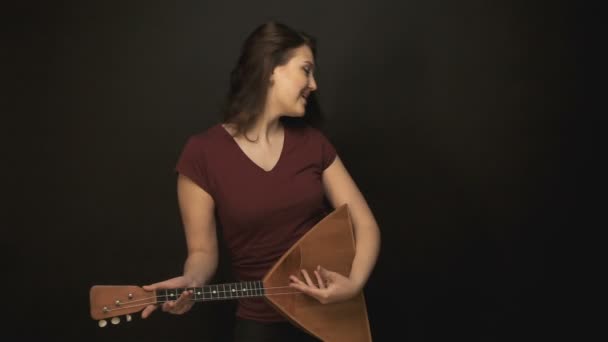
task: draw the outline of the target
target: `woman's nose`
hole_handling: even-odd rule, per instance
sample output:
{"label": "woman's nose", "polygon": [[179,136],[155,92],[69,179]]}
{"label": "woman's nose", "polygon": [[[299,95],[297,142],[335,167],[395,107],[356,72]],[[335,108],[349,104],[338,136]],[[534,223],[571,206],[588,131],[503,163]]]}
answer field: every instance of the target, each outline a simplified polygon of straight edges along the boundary
{"label": "woman's nose", "polygon": [[309,79],[308,87],[312,90],[310,91],[315,91],[317,88],[317,84],[315,79],[313,75],[311,75]]}

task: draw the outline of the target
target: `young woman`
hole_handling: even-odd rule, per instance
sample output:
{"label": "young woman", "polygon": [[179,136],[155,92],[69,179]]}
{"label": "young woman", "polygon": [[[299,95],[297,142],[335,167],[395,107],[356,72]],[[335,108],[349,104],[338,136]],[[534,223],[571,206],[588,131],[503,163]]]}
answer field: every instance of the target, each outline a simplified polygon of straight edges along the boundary
{"label": "young woman", "polygon": [[[188,256],[181,276],[151,285],[144,289],[199,287],[211,280],[218,265],[217,229],[222,229],[223,241],[229,250],[233,273],[239,281],[260,280],[282,255],[305,233],[335,208],[347,203],[352,217],[356,242],[356,252],[350,275],[344,276],[322,267],[312,270],[301,270],[301,274],[291,276],[290,286],[317,299],[324,304],[350,299],[362,290],[375,264],[380,249],[380,235],[377,223],[366,201],[340,159],[334,147],[321,131],[305,121],[310,94],[318,88],[315,78],[315,43],[313,37],[276,22],[268,22],[255,29],[244,43],[240,58],[232,73],[223,121],[189,138],[176,165],[178,199],[187,240]],[[261,298],[243,298],[237,303],[235,341],[305,341],[314,339],[291,324]],[[192,307],[192,294],[185,291],[177,301],[164,303],[161,310],[174,314],[183,314]],[[142,313],[143,318],[148,317],[157,307],[149,306]]]}

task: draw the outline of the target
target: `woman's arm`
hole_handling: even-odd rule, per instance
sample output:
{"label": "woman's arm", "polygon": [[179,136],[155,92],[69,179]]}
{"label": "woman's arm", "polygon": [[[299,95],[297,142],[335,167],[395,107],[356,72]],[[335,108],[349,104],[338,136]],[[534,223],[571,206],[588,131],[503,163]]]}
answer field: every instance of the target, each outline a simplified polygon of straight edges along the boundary
{"label": "woman's arm", "polygon": [[356,251],[351,270],[350,278],[360,290],[364,287],[372,271],[378,257],[380,246],[380,230],[372,212],[367,203],[364,197],[343,164],[338,155],[334,161],[323,173],[322,177],[326,194],[333,207],[337,208],[344,204],[348,204],[353,223],[356,245]]}
{"label": "woman's arm", "polygon": [[333,207],[336,208],[344,204],[348,204],[354,228],[356,249],[350,275],[346,277],[338,273],[325,269],[320,265],[313,271],[317,281],[315,285],[307,270],[300,271],[306,281],[302,281],[294,275],[289,277],[292,281],[291,286],[317,299],[322,303],[331,303],[350,299],[361,291],[365,285],[375,265],[380,250],[380,232],[375,219],[365,199],[337,155],[335,161],[324,171],[322,176],[325,192]]}
{"label": "woman's arm", "polygon": [[218,264],[218,245],[216,231],[216,224],[214,214],[214,202],[211,196],[187,177],[179,175],[177,184],[178,200],[187,243],[188,257],[185,263],[183,272],[184,276],[191,281],[192,286],[201,286],[209,281],[214,274]]}
{"label": "woman's arm", "polygon": [[[177,184],[178,200],[187,243],[188,255],[184,265],[183,275],[144,287],[148,292],[158,289],[171,288],[200,287],[208,282],[216,271],[218,263],[218,250],[215,219],[214,214],[214,203],[211,196],[188,178],[179,174]],[[193,305],[191,299],[192,293],[184,292],[178,300],[165,302],[162,307],[163,311],[178,314],[182,314],[188,311]],[[150,304],[142,313],[142,318],[147,318],[158,306]]]}

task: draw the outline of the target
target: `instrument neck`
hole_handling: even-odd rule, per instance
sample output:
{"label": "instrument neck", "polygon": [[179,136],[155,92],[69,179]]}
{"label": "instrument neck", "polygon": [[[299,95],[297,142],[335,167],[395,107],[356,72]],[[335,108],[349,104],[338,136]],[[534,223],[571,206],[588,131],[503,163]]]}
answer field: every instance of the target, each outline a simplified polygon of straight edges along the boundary
{"label": "instrument neck", "polygon": [[193,291],[193,301],[205,301],[226,300],[242,298],[264,297],[265,291],[262,281],[258,280],[259,281],[251,281],[235,283],[216,284],[199,287],[180,288],[168,289],[162,289],[156,290],[157,302],[159,304],[169,301],[177,300],[184,291]]}

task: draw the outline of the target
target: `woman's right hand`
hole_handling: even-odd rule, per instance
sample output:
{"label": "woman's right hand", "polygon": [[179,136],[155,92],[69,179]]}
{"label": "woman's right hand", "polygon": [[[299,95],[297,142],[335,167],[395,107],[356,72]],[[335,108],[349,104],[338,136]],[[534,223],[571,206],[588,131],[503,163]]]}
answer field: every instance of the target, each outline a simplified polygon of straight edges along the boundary
{"label": "woman's right hand", "polygon": [[[193,294],[192,291],[184,291],[176,301],[168,301],[162,304],[162,310],[174,314],[183,314],[190,310],[194,303],[192,299]],[[143,289],[147,291],[153,291],[159,289],[168,289],[192,287],[196,286],[187,278],[183,276],[179,276],[168,280],[149,285],[143,286]],[[149,305],[143,310],[142,315],[143,319],[147,318],[151,313],[157,309],[159,305]]]}

